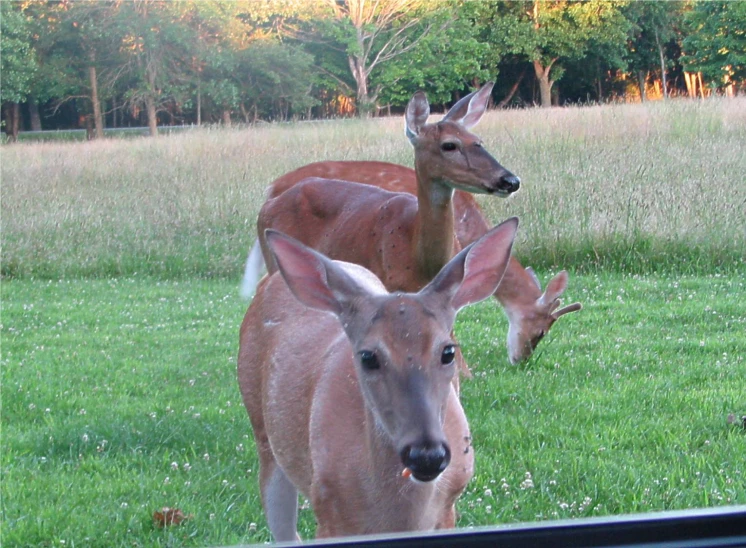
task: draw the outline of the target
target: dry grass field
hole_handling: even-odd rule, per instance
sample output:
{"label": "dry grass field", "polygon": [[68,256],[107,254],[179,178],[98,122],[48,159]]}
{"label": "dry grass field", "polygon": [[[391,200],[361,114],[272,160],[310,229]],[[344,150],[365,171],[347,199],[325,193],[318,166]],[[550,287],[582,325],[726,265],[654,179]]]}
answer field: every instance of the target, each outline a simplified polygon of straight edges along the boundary
{"label": "dry grass field", "polygon": [[[129,275],[239,277],[244,256],[254,238],[254,222],[267,185],[279,175],[307,163],[327,159],[376,159],[411,165],[413,154],[404,136],[401,116],[369,121],[347,120],[234,129],[204,129],[155,139],[145,138],[84,143],[41,143],[2,147],[3,276],[59,277]],[[479,198],[493,221],[517,214],[522,223],[516,254],[538,267],[560,265],[587,272],[599,267],[629,272],[666,270],[702,272],[727,268],[742,261],[746,244],[746,99],[680,101],[558,109],[491,111],[476,129],[492,153],[523,180],[522,190],[509,200]]]}

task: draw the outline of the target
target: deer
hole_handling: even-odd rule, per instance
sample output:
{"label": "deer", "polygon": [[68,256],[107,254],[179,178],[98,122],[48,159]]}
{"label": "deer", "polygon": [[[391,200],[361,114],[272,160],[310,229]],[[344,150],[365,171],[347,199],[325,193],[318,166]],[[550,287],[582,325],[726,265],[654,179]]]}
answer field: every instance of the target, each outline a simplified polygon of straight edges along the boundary
{"label": "deer", "polygon": [[457,312],[492,295],[507,266],[519,219],[511,217],[459,252],[419,292],[390,292],[374,274],[360,265],[336,261],[271,228],[264,237],[278,270],[263,278],[241,324],[237,372],[240,389],[251,423],[259,455],[261,499],[270,531],[276,541],[300,540],[297,531],[298,493],[308,498],[317,521],[316,538],[455,527],[455,504],[473,474],[474,460],[469,427],[454,384],[456,345],[451,334]]}
{"label": "deer", "polygon": [[[492,85],[488,84],[478,91],[466,96],[453,107],[439,124],[426,124],[430,109],[424,94],[415,94],[408,106],[406,114],[406,134],[415,148],[415,169],[385,162],[365,161],[328,161],[309,164],[277,178],[268,188],[268,202],[273,202],[300,182],[310,178],[348,181],[370,185],[394,192],[403,192],[417,196],[417,211],[422,213],[404,221],[414,223],[415,235],[406,247],[415,255],[416,267],[409,266],[396,278],[384,278],[389,289],[415,289],[418,284],[424,284],[432,270],[426,265],[426,250],[440,250],[431,257],[432,264],[443,264],[444,256],[471,243],[486,233],[489,228],[488,222],[471,192],[481,192],[486,176],[470,170],[469,147],[462,136],[482,118]],[[568,274],[563,270],[550,281],[543,292],[539,279],[530,268],[524,269],[518,260],[512,256],[505,276],[495,295],[509,320],[507,339],[508,360],[514,365],[529,359],[539,343],[560,316],[582,309],[579,302],[560,308],[560,297],[567,288]],[[266,253],[258,237],[248,256],[241,294],[246,298],[250,297],[265,265]],[[373,252],[360,243],[356,246],[348,240],[345,255],[338,258],[363,264],[381,276],[385,276],[368,261]],[[495,177],[503,177],[502,191],[495,194],[505,197],[518,190],[521,181],[498,164]],[[272,218],[258,223],[287,231],[304,231],[314,228],[305,226],[299,218],[282,221]],[[288,206],[280,199],[284,205],[267,207],[259,216],[269,218]],[[452,146],[468,152],[456,157],[448,149]],[[472,136],[470,142],[479,150],[484,151],[477,137]],[[454,220],[458,246],[451,247]],[[351,231],[363,238],[363,233],[351,221]],[[324,250],[329,253],[334,242],[327,237]],[[313,245],[313,235],[306,235],[306,243]],[[395,261],[385,266],[390,269],[398,268]],[[336,223],[337,217],[332,215],[329,224]],[[382,241],[388,239],[384,233],[378,233]],[[329,230],[320,223],[316,224],[321,230]],[[473,182],[482,175],[482,184]],[[359,188],[352,193],[365,193]]]}

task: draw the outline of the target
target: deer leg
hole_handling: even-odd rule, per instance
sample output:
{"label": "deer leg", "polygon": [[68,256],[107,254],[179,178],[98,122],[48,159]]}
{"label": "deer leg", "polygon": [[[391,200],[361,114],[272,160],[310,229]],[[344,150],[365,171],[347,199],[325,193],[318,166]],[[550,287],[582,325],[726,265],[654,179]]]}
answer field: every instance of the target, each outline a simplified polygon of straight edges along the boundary
{"label": "deer leg", "polygon": [[455,506],[456,505],[452,504],[446,507],[440,515],[435,527],[437,529],[450,529],[455,528],[456,520],[456,515]]}
{"label": "deer leg", "polygon": [[259,443],[260,449],[260,482],[262,501],[270,530],[276,541],[291,541],[300,540],[297,533],[298,491],[274,458],[269,447],[262,447]]}

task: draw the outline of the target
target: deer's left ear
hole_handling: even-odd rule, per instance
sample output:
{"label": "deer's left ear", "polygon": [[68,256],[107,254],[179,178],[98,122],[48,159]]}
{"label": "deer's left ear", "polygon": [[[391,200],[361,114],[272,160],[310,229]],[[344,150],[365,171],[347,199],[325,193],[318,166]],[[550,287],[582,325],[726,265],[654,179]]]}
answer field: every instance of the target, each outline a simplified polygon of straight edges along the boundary
{"label": "deer's left ear", "polygon": [[456,255],[422,291],[446,296],[450,305],[455,311],[485,299],[494,293],[502,278],[507,267],[518,225],[518,219],[514,217],[503,222]]}
{"label": "deer's left ear", "polygon": [[489,101],[494,83],[489,82],[476,91],[466,96],[457,102],[449,111],[443,119],[462,124],[468,129],[476,125],[486,111]]}

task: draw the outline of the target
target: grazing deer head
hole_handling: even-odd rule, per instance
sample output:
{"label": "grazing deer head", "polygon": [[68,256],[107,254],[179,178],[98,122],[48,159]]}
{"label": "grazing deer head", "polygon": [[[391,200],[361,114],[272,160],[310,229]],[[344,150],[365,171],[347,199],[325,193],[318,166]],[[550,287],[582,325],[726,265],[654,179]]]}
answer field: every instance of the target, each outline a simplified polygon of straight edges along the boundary
{"label": "grazing deer head", "polygon": [[546,290],[542,292],[540,281],[533,270],[529,267],[524,270],[525,281],[519,285],[526,289],[518,295],[504,297],[509,304],[504,307],[510,323],[508,334],[508,352],[510,361],[514,364],[527,360],[533,353],[537,346],[558,318],[566,314],[580,310],[583,306],[579,303],[574,303],[561,308],[561,302],[560,297],[567,287],[568,281],[568,274],[564,270],[557,274],[547,285]]}

